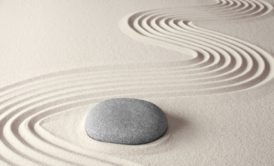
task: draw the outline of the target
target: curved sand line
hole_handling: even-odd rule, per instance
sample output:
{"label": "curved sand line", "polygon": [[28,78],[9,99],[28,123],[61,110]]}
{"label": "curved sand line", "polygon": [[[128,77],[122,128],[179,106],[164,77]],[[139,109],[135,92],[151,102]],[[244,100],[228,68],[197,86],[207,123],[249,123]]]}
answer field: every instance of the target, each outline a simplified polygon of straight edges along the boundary
{"label": "curved sand line", "polygon": [[261,0],[240,0],[242,1],[236,0],[218,0],[217,4],[213,6],[216,7],[215,10],[211,10],[214,12],[215,11],[218,15],[219,19],[224,17],[228,19],[234,19],[232,20],[240,19],[244,19],[260,17],[268,14],[271,12],[273,12],[273,6],[270,4]]}
{"label": "curved sand line", "polygon": [[[0,150],[0,165],[41,165],[89,165],[94,162],[106,165],[136,165],[136,163],[116,158],[106,154],[91,151],[77,146],[48,132],[41,126],[41,122],[54,114],[84,105],[89,105],[106,98],[115,97],[150,97],[162,95],[195,95],[221,93],[243,90],[261,85],[273,78],[273,59],[271,55],[258,47],[233,37],[198,27],[191,22],[183,19],[185,16],[183,11],[179,9],[161,9],[135,13],[123,21],[122,30],[131,37],[142,41],[176,50],[184,54],[189,53],[193,58],[177,62],[170,62],[154,64],[142,64],[115,66],[106,66],[60,72],[34,78],[10,85],[0,89]],[[219,0],[217,4],[210,7],[213,11],[223,13],[220,17],[235,19],[252,18],[266,15],[272,11],[272,6],[266,2],[250,0]],[[198,15],[193,18],[207,19],[207,17]],[[154,148],[162,145],[157,143]]]}

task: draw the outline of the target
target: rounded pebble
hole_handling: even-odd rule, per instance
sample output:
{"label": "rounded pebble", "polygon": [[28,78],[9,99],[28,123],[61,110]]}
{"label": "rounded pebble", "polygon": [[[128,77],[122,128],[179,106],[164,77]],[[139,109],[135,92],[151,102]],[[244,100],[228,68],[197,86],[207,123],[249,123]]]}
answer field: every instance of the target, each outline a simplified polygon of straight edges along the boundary
{"label": "rounded pebble", "polygon": [[104,142],[122,144],[132,145],[143,144],[151,142],[157,139],[163,135],[166,131],[168,126],[167,119],[163,111],[158,107],[154,104],[143,100],[128,98],[116,98],[112,99],[109,99],[101,102],[91,109],[88,114],[85,123],[85,129],[88,136],[96,140]]}

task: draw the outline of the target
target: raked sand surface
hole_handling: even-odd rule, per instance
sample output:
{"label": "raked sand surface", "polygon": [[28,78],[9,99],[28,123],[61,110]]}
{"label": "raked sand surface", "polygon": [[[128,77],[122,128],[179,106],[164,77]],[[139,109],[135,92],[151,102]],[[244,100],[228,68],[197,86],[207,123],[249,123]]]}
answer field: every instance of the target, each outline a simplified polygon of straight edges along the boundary
{"label": "raked sand surface", "polygon": [[[75,1],[31,0],[22,1],[12,0],[7,1],[3,0],[0,4],[0,59],[1,65],[0,76],[0,165],[59,165],[157,165],[216,166],[274,166],[274,160],[274,38],[274,23],[273,0],[144,0],[113,1],[101,0],[92,1],[84,0]],[[98,102],[113,97],[131,97],[147,100],[159,106],[167,115],[169,126],[167,133],[155,142],[141,145],[122,145],[99,142],[89,138],[84,129],[84,123],[88,110]]]}

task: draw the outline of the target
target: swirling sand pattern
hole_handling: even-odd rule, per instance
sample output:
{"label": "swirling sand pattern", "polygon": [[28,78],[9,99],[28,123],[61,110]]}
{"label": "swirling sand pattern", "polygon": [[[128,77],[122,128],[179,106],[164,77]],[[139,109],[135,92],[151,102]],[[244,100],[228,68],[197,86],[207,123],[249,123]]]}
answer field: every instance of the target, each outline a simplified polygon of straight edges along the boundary
{"label": "swirling sand pattern", "polygon": [[220,20],[220,18],[234,19],[232,20],[238,19],[242,19],[255,18],[263,16],[268,14],[273,11],[273,6],[270,4],[261,0],[218,0],[217,4],[213,6],[217,7],[216,9],[218,12],[218,16]]}
{"label": "swirling sand pattern", "polygon": [[[268,53],[256,46],[230,36],[201,28],[196,26],[190,21],[181,20],[185,12],[177,9],[162,9],[135,13],[124,20],[122,28],[124,32],[136,39],[179,51],[183,54],[190,53],[193,58],[176,62],[170,62],[155,64],[144,64],[108,66],[78,69],[45,75],[16,83],[0,89],[0,160],[0,165],[46,165],[89,165],[94,162],[107,165],[132,165],[137,164],[100,153],[89,151],[66,141],[46,131],[41,125],[42,120],[56,113],[84,105],[88,105],[109,97],[150,97],[162,95],[195,95],[221,93],[243,90],[260,85],[273,78],[273,58]],[[272,10],[272,6],[262,1],[245,0],[241,1],[231,0],[221,0],[216,4],[226,17],[240,18],[264,16]]]}

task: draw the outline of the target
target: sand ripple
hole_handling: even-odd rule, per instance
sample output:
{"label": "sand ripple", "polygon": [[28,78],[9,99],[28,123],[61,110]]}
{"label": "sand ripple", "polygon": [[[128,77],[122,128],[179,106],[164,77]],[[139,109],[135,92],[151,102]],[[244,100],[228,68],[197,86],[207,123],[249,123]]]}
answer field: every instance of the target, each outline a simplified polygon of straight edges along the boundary
{"label": "sand ripple", "polygon": [[[173,9],[170,8],[140,12],[130,15],[123,20],[121,28],[128,35],[143,42],[157,45],[178,51],[184,55],[189,54],[192,58],[180,61],[173,61],[155,64],[140,64],[94,67],[67,71],[49,74],[16,83],[0,89],[0,165],[42,165],[89,165],[94,162],[106,165],[135,165],[133,163],[104,154],[88,151],[50,133],[41,127],[41,121],[56,113],[84,105],[88,105],[110,97],[143,97],[189,95],[196,95],[222,93],[244,90],[262,85],[273,77],[273,59],[271,55],[260,48],[254,45],[233,37],[199,27],[185,19],[184,11],[177,8]],[[211,5],[210,9],[224,14],[217,17],[239,19],[263,16],[271,12],[273,7],[269,4],[261,1],[247,0],[219,0],[217,4]],[[203,16],[194,16],[194,18],[202,20]]]}

